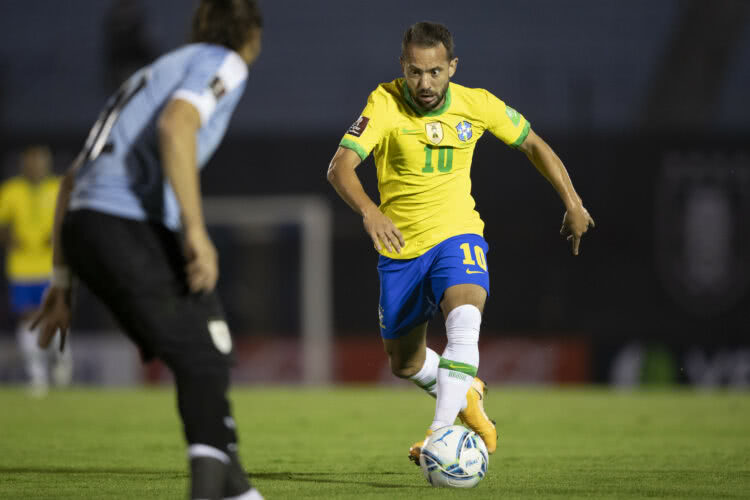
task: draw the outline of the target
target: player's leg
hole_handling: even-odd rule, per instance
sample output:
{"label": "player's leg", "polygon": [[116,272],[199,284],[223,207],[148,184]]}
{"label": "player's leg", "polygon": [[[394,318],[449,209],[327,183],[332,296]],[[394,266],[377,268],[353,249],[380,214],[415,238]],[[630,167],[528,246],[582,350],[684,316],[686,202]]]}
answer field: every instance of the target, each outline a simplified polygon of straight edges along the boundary
{"label": "player's leg", "polygon": [[392,373],[397,377],[411,380],[431,396],[436,396],[436,381],[439,356],[426,346],[426,337],[427,321],[436,311],[436,304],[427,297],[424,277],[425,259],[430,259],[430,254],[415,259],[401,260],[380,257],[378,268],[380,283],[379,321],[384,348],[389,358]]}
{"label": "player's leg", "polygon": [[252,489],[236,454],[236,436],[227,398],[232,343],[215,294],[188,295],[184,275],[184,263],[178,237],[161,226],[123,219],[85,210],[67,213],[63,231],[63,246],[70,265],[77,276],[107,305],[131,339],[141,348],[144,358],[159,357],[171,368],[176,380],[179,411],[186,437],[191,471],[191,494],[193,498],[261,498],[256,489]]}
{"label": "player's leg", "polygon": [[431,430],[453,424],[457,416],[482,437],[490,452],[495,452],[497,436],[494,424],[483,410],[484,384],[476,375],[479,365],[478,342],[482,315],[489,289],[489,278],[486,257],[487,243],[479,235],[461,235],[441,243],[440,254],[434,263],[431,278],[435,297],[441,297],[441,307],[445,319],[447,343],[440,360],[438,374],[436,411]]}
{"label": "player's leg", "polygon": [[383,339],[384,348],[388,356],[392,373],[399,378],[409,379],[431,396],[436,397],[437,374],[439,359],[439,354],[426,346],[426,339],[427,321],[416,326],[404,336],[392,339]]}
{"label": "player's leg", "polygon": [[35,296],[41,293],[37,288],[41,288],[36,284],[16,283],[11,285],[10,291],[11,297],[11,307],[13,311],[19,317],[16,329],[18,347],[22,358],[29,385],[29,394],[35,397],[43,397],[48,392],[49,380],[47,361],[47,352],[37,346],[37,337],[38,329],[31,329],[31,314],[40,301],[35,300]]}

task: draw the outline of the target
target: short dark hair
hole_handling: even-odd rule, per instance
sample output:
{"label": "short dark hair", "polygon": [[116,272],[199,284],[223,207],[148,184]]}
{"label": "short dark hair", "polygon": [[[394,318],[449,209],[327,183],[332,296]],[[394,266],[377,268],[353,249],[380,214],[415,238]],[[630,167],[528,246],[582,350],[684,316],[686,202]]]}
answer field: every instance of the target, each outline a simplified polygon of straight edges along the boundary
{"label": "short dark hair", "polygon": [[424,21],[415,24],[411,26],[405,31],[402,42],[402,58],[404,57],[407,47],[412,44],[422,47],[434,47],[441,43],[445,46],[449,60],[452,60],[454,56],[454,44],[452,35],[445,25]]}
{"label": "short dark hair", "polygon": [[247,41],[251,30],[262,28],[262,16],[259,8],[254,0],[201,0],[193,18],[191,42],[196,43],[211,43],[224,46],[236,51],[240,50]]}

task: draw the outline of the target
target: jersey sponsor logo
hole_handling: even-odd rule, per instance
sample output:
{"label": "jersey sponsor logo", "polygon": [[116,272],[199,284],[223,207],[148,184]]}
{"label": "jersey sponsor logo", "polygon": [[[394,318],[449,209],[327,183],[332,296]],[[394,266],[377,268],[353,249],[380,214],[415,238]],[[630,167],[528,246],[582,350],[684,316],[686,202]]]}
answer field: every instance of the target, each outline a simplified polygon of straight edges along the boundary
{"label": "jersey sponsor logo", "polygon": [[456,127],[457,133],[458,131],[458,136],[461,141],[467,141],[471,139],[473,135],[472,128],[472,124],[467,121],[461,121]]}
{"label": "jersey sponsor logo", "polygon": [[516,110],[511,107],[506,105],[506,114],[513,124],[514,126],[518,126],[520,122],[520,115]]}
{"label": "jersey sponsor logo", "polygon": [[365,116],[360,116],[351,126],[346,133],[356,137],[360,137],[365,130],[368,124],[370,119]]}
{"label": "jersey sponsor logo", "polygon": [[222,354],[229,354],[232,349],[232,340],[227,323],[223,319],[217,320],[209,320],[207,325],[210,335],[215,346]]}
{"label": "jersey sponsor logo", "polygon": [[484,271],[480,271],[467,269],[465,270],[467,274],[477,274],[484,273]]}
{"label": "jersey sponsor logo", "polygon": [[226,87],[224,83],[218,75],[211,81],[210,86],[211,90],[216,100],[218,100],[226,94]]}
{"label": "jersey sponsor logo", "polygon": [[442,125],[440,122],[430,122],[425,125],[427,136],[429,141],[434,144],[439,144],[443,139],[444,135]]}

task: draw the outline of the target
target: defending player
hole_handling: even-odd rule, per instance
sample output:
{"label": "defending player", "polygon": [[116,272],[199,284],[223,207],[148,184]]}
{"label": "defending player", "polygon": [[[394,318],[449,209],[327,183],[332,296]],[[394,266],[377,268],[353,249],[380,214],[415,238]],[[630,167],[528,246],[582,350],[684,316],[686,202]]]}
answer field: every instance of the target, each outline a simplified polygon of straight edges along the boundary
{"label": "defending player", "polygon": [[167,54],[134,74],[110,100],[90,133],[83,151],[63,180],[58,199],[54,233],[54,267],[52,285],[44,300],[41,323],[40,345],[46,346],[59,328],[64,337],[70,321],[70,271],[107,305],[131,339],[138,345],[145,359],[156,357],[164,361],[175,376],[178,405],[190,458],[192,498],[224,498],[258,499],[262,496],[250,485],[237,457],[237,438],[227,395],[233,343],[214,287],[218,277],[217,255],[204,224],[199,183],[199,171],[220,144],[231,116],[245,88],[248,67],[260,54],[262,23],[260,11],[253,0],[202,0],[193,19],[192,43]]}
{"label": "defending player", "polygon": [[[30,395],[37,397],[44,396],[48,390],[50,378],[58,386],[65,386],[70,383],[72,375],[72,360],[69,342],[65,349],[56,349],[50,354],[37,346],[37,331],[31,328],[30,319],[41,303],[43,293],[48,285],[52,269],[52,248],[51,239],[55,204],[60,182],[59,178],[51,174],[52,158],[50,150],[45,146],[38,145],[26,148],[22,153],[20,174],[9,179],[0,186],[0,225],[4,227],[3,237],[6,248],[6,273],[10,286],[11,310],[18,317],[17,340],[29,381]],[[50,357],[53,363],[50,371]]]}
{"label": "defending player", "polygon": [[[561,232],[571,242],[573,254],[578,255],[580,239],[593,222],[574,189],[562,162],[545,142],[533,132],[525,118],[486,90],[467,88],[450,82],[459,61],[453,54],[453,38],[445,26],[422,21],[410,27],[403,36],[401,62],[404,77],[381,85],[370,95],[364,111],[346,133],[328,168],[328,179],[339,194],[363,219],[364,228],[380,254],[378,268],[381,285],[379,313],[381,335],[395,376],[410,379],[437,399],[434,419],[427,433],[454,423],[457,416],[484,439],[490,454],[497,448],[497,431],[483,409],[484,383],[476,377],[479,360],[478,342],[481,317],[489,289],[488,245],[482,237],[483,225],[470,193],[470,169],[473,152],[479,138],[488,131],[513,148],[519,148],[556,189],[566,209]],[[380,208],[365,193],[354,169],[373,151],[381,201]],[[447,345],[441,356],[425,346],[427,322],[440,307],[445,318]],[[423,441],[413,444],[408,455],[417,462]]]}

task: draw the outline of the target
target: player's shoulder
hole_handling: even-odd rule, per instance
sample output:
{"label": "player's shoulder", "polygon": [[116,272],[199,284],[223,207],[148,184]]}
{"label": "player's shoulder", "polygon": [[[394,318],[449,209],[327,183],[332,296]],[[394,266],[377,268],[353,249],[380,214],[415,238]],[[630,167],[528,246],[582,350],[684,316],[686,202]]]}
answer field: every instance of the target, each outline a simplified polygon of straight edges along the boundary
{"label": "player's shoulder", "polygon": [[18,175],[9,178],[4,181],[0,184],[0,188],[4,193],[8,193],[17,192],[24,189],[28,186],[28,182],[23,176]]}
{"label": "player's shoulder", "polygon": [[246,78],[248,70],[244,61],[238,53],[221,45],[206,43],[193,43],[185,45],[166,54],[157,60],[155,64],[155,68],[169,68],[175,65],[183,65],[186,69],[193,68],[197,71],[204,71],[211,72],[220,70],[233,78],[242,79]]}
{"label": "player's shoulder", "polygon": [[464,86],[451,81],[450,86],[453,100],[459,99],[469,104],[476,105],[486,104],[490,98],[502,101],[502,100],[486,89],[482,88],[476,88]]}
{"label": "player's shoulder", "polygon": [[376,104],[387,105],[397,102],[401,97],[401,86],[400,84],[402,79],[397,79],[390,82],[381,83],[371,92],[368,100]]}

